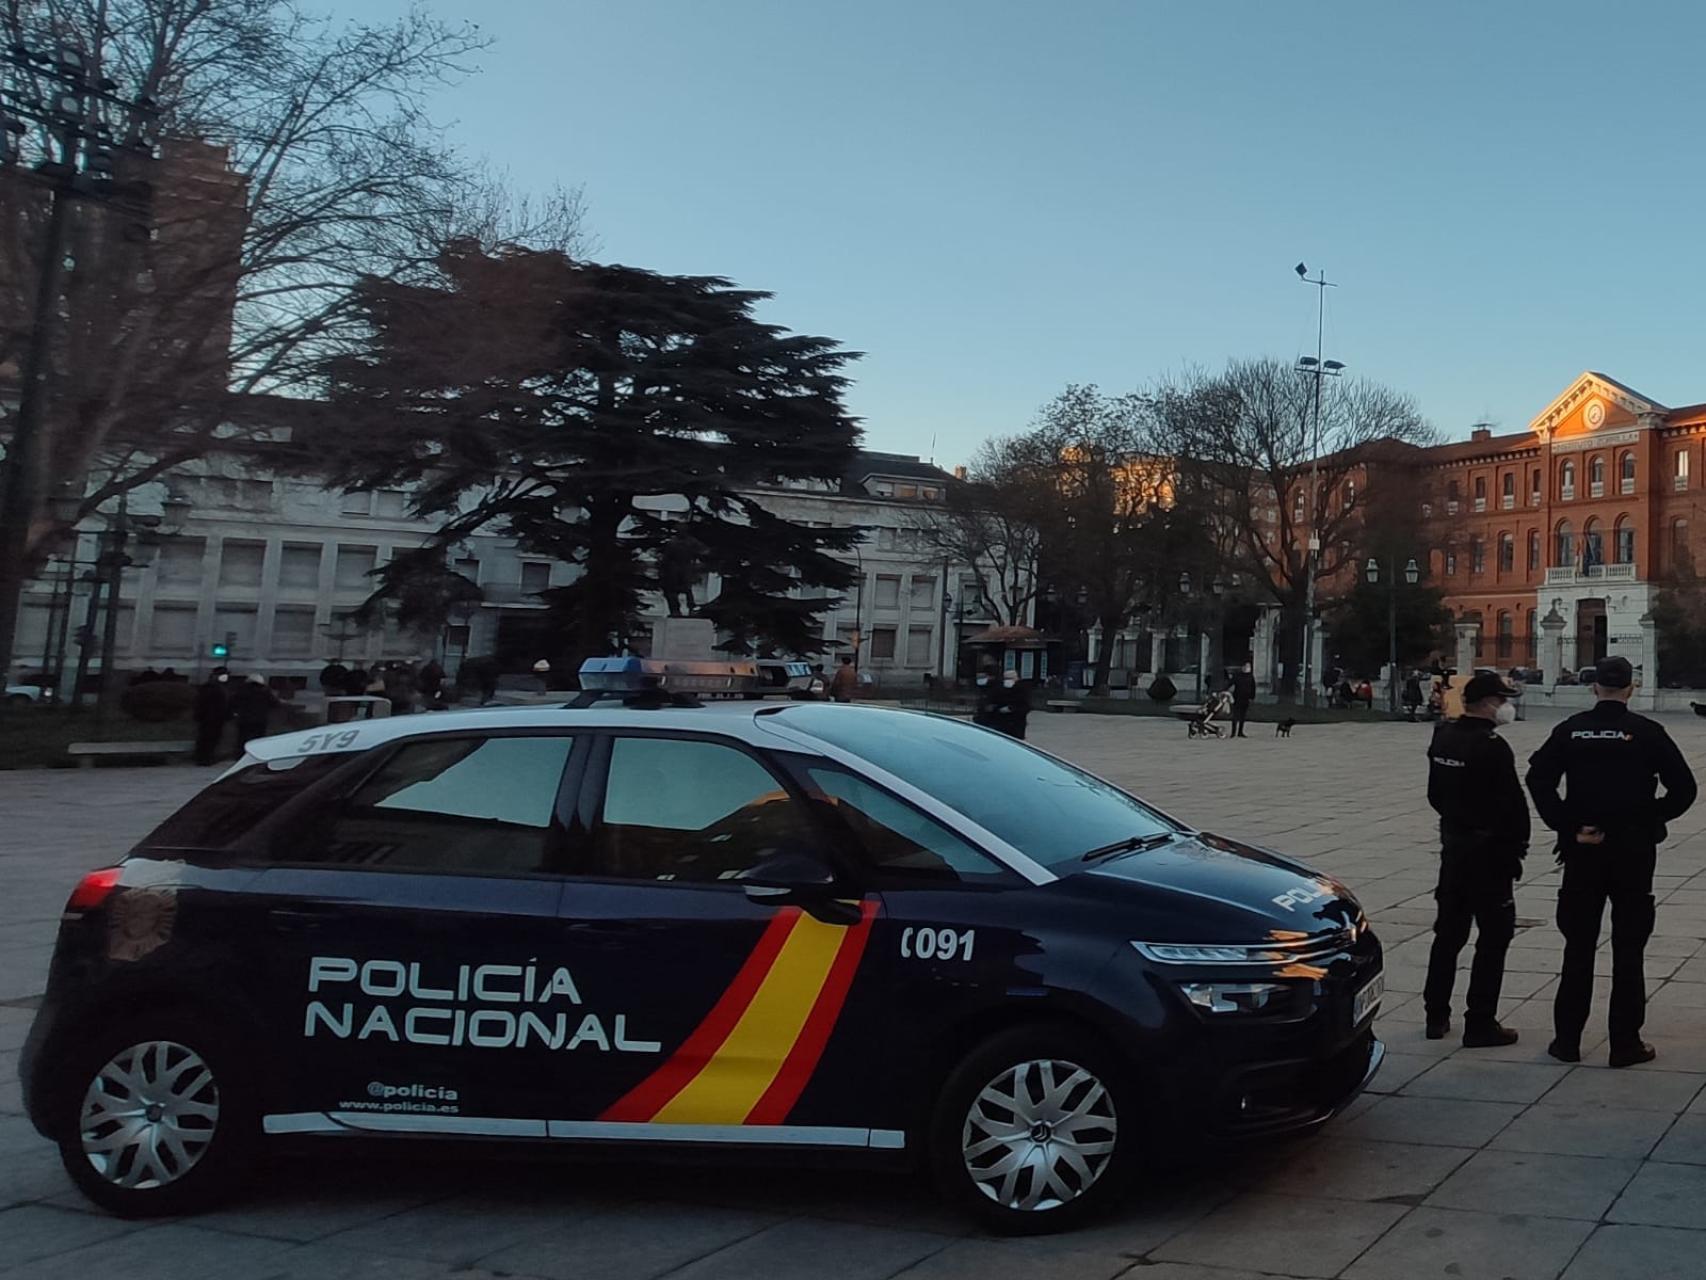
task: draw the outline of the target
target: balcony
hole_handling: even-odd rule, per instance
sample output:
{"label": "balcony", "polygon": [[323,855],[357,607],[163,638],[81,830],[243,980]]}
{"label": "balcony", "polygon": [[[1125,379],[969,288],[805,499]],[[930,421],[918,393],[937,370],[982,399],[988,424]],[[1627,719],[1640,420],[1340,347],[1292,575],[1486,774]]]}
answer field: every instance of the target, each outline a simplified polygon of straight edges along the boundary
{"label": "balcony", "polygon": [[1507,511],[1515,509],[1515,497],[1514,493],[1507,493],[1502,495],[1501,500],[1501,508]]}
{"label": "balcony", "polygon": [[1601,481],[1594,481],[1590,483],[1590,497],[1595,498],[1600,498],[1604,496],[1604,483]]}
{"label": "balcony", "polygon": [[1474,510],[1479,513],[1487,511],[1487,499],[1483,496],[1477,496],[1474,500]]}
{"label": "balcony", "polygon": [[1636,565],[1627,563],[1594,565],[1583,569],[1572,566],[1552,567],[1547,569],[1545,582],[1546,586],[1569,586],[1605,582],[1636,582]]}

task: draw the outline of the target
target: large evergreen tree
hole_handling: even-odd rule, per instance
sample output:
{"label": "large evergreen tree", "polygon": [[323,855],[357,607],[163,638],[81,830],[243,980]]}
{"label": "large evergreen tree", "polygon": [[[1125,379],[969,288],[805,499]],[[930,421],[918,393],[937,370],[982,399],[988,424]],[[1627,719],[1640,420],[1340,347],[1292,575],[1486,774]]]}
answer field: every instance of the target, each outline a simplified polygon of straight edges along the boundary
{"label": "large evergreen tree", "polygon": [[[366,351],[334,361],[330,368],[336,432],[315,452],[349,486],[411,486],[417,512],[440,519],[439,550],[481,529],[515,535],[526,549],[579,566],[579,579],[548,594],[562,628],[561,658],[573,660],[608,650],[633,632],[645,592],[668,588],[673,609],[694,609],[717,622],[734,652],[816,652],[823,616],[853,573],[834,553],[850,548],[859,531],[809,528],[765,508],[751,490],[788,481],[841,481],[860,436],[842,401],[850,353],[828,339],[798,335],[755,319],[754,306],[768,296],[715,277],[667,276],[628,267],[579,262],[559,253],[458,242],[439,259],[439,282],[423,286],[373,279],[360,294],[372,337]],[[718,600],[686,604],[679,589],[685,566],[724,579]]]}

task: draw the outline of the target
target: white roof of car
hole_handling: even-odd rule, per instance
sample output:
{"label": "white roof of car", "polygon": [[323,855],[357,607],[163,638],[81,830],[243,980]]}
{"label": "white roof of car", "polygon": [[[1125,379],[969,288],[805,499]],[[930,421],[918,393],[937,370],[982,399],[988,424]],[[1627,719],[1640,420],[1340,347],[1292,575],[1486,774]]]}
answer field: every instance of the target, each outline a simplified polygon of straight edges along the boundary
{"label": "white roof of car", "polygon": [[[614,700],[582,709],[565,706],[529,707],[487,707],[459,711],[420,713],[324,725],[313,729],[250,741],[246,750],[252,758],[274,760],[298,755],[362,751],[404,737],[460,732],[489,732],[499,729],[652,728],[676,731],[713,732],[751,743],[763,741],[760,720],[784,713],[791,704],[780,701],[712,700],[696,707],[632,708]],[[855,713],[897,715],[912,714],[901,710],[860,707]]]}

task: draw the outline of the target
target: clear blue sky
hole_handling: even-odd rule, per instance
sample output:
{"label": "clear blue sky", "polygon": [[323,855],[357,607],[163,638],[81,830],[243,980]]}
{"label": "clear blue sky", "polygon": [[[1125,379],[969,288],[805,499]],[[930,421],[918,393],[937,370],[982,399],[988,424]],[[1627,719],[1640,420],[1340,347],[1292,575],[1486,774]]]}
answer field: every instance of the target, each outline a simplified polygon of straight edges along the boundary
{"label": "clear blue sky", "polygon": [[[1291,273],[1299,259],[1328,272],[1327,355],[1414,394],[1431,422],[1455,438],[1480,417],[1519,430],[1583,368],[1597,368],[1670,405],[1706,400],[1706,100],[1699,69],[1706,46],[1706,8],[1696,4],[1436,3],[1407,5],[1107,0],[425,0],[437,16],[474,19],[496,42],[479,75],[439,100],[460,144],[508,169],[520,186],[582,185],[602,258],[666,271],[722,274],[777,294],[766,318],[865,351],[850,400],[873,446],[962,461],[985,435],[1017,430],[1069,380],[1128,390],[1181,365],[1313,350],[1315,293]],[[337,0],[339,14],[390,16],[404,0]]]}

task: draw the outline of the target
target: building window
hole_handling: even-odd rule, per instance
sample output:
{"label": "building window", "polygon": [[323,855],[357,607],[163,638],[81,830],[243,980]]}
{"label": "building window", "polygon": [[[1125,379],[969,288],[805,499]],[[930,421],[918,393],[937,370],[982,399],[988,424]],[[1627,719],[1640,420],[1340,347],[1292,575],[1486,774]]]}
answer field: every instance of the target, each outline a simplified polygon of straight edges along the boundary
{"label": "building window", "polygon": [[1515,501],[1516,478],[1514,472],[1507,471],[1503,475],[1501,481],[1501,507],[1505,510],[1514,509]]}
{"label": "building window", "polygon": [[1689,471],[1689,453],[1685,450],[1680,450],[1673,455],[1673,478],[1674,488],[1678,490],[1684,490],[1688,489]]}
{"label": "building window", "polygon": [[1538,571],[1541,566],[1541,538],[1539,529],[1530,529],[1528,536],[1528,551],[1527,566],[1530,571]]}
{"label": "building window", "polygon": [[1514,621],[1510,612],[1502,611],[1497,616],[1497,658],[1507,661],[1512,657],[1514,646]]}
{"label": "building window", "polygon": [[241,605],[218,605],[215,611],[213,622],[213,639],[229,644],[232,658],[253,659],[256,655],[255,647],[257,612],[253,606]]}
{"label": "building window", "polygon": [[1554,567],[1571,567],[1574,563],[1575,542],[1572,527],[1568,521],[1561,521],[1556,528],[1555,541]]}
{"label": "building window", "polygon": [[932,576],[913,576],[910,581],[910,604],[913,609],[928,608],[935,604],[936,592],[936,579]]}
{"label": "building window", "polygon": [[1499,570],[1503,573],[1509,573],[1514,571],[1514,552],[1515,544],[1514,535],[1508,532],[1500,535],[1499,546]]}
{"label": "building window", "polygon": [[1635,454],[1631,451],[1626,451],[1621,456],[1619,465],[1620,487],[1620,492],[1626,495],[1635,493],[1636,467]]}
{"label": "building window", "polygon": [[279,588],[306,591],[317,591],[319,584],[321,557],[321,547],[316,544],[286,544],[282,547],[279,576]]}
{"label": "building window", "polygon": [[1445,554],[1445,575],[1448,577],[1455,577],[1457,573],[1457,555],[1455,549],[1448,549]]}
{"label": "building window", "polygon": [[1529,505],[1538,507],[1541,503],[1542,491],[1542,473],[1538,467],[1531,470]]}
{"label": "building window", "polygon": [[1589,473],[1590,497],[1598,498],[1604,496],[1605,482],[1605,461],[1603,457],[1596,455],[1590,460]]}
{"label": "building window", "polygon": [[875,579],[874,606],[879,609],[891,610],[898,609],[901,578],[896,575],[884,575],[878,574]]}
{"label": "building window", "polygon": [[158,565],[158,582],[162,584],[199,584],[204,573],[205,540],[198,538],[175,537],[167,539],[162,545]]}
{"label": "building window", "polygon": [[365,491],[351,491],[343,494],[340,507],[340,513],[346,515],[367,515],[371,513],[372,505],[372,493]]}
{"label": "building window", "polygon": [[1484,539],[1475,536],[1470,542],[1471,558],[1471,573],[1477,575],[1483,574],[1485,570],[1485,546]]}
{"label": "building window", "polygon": [[1458,512],[1460,499],[1460,483],[1455,479],[1448,481],[1447,496],[1447,513],[1454,515]]}
{"label": "building window", "polygon": [[1597,518],[1589,518],[1584,527],[1582,546],[1583,566],[1587,566],[1604,564],[1602,528]]}
{"label": "building window", "polygon": [[1479,476],[1474,479],[1474,510],[1478,512],[1485,512],[1487,505],[1487,492],[1486,477]]}
{"label": "building window", "polygon": [[1615,537],[1614,550],[1616,563],[1630,565],[1635,563],[1635,528],[1632,520],[1628,516],[1618,517],[1615,527]]}
{"label": "building window", "polygon": [[1560,466],[1560,489],[1561,499],[1570,500],[1575,497],[1576,479],[1576,468],[1574,460],[1566,460]]}
{"label": "building window", "polygon": [[478,584],[479,578],[480,562],[478,558],[470,557],[463,557],[455,560],[452,567],[454,572],[473,583]]}
{"label": "building window", "polygon": [[896,628],[889,626],[872,628],[870,655],[873,660],[894,660],[896,653]]}
{"label": "building window", "polygon": [[909,667],[926,668],[931,667],[935,651],[933,628],[927,627],[913,627],[909,629],[906,662]]}
{"label": "building window", "polygon": [[275,658],[312,656],[315,634],[315,610],[310,607],[280,607],[274,611],[271,651]]}
{"label": "building window", "polygon": [[1294,494],[1293,513],[1293,522],[1301,522],[1304,515],[1304,495],[1300,487]]}
{"label": "building window", "polygon": [[222,545],[218,582],[219,586],[253,589],[261,585],[265,554],[265,544],[260,542],[225,540]]}
{"label": "building window", "polygon": [[153,610],[150,648],[154,653],[187,655],[193,653],[196,628],[197,610],[194,606],[157,604]]}
{"label": "building window", "polygon": [[1672,521],[1670,528],[1670,565],[1673,571],[1683,571],[1690,567],[1691,560],[1688,541],[1688,522],[1686,518],[1677,518]]}
{"label": "building window", "polygon": [[377,492],[374,496],[373,515],[386,518],[400,518],[406,515],[406,495],[403,491],[387,490]]}
{"label": "building window", "polygon": [[338,589],[347,591],[372,589],[376,584],[371,576],[377,562],[377,548],[370,546],[348,546],[340,545],[337,550],[335,584]]}
{"label": "building window", "polygon": [[548,562],[523,562],[520,567],[520,587],[523,594],[532,595],[549,590],[551,566]]}

